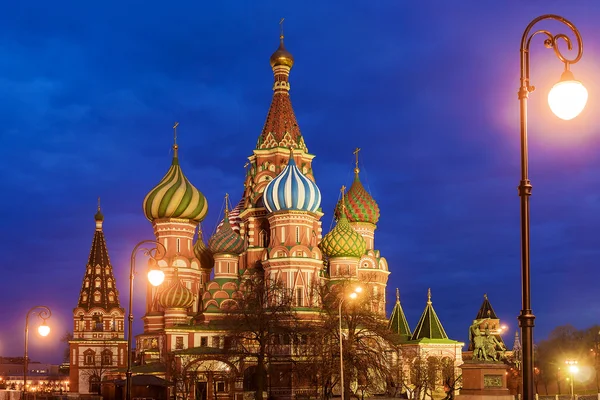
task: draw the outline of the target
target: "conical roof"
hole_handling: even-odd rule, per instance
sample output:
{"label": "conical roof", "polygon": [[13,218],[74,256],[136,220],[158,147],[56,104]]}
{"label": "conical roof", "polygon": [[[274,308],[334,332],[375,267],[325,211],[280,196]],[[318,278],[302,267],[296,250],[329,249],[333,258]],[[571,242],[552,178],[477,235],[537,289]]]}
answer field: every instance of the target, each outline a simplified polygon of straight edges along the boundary
{"label": "conical roof", "polygon": [[174,153],[171,166],[159,183],[147,194],[143,202],[143,208],[145,216],[151,221],[156,219],[169,218],[176,218],[187,219],[199,222],[204,219],[208,211],[208,204],[204,196],[197,188],[192,185],[183,173],[178,160],[178,146],[175,144],[173,148]]}
{"label": "conical roof", "polygon": [[270,59],[271,66],[274,74],[273,97],[261,134],[258,139],[256,149],[268,149],[280,147],[301,149],[308,152],[299,128],[293,109],[290,98],[290,94],[289,73],[294,61],[292,56],[285,48],[283,44],[283,34],[280,39],[280,46],[273,54]]}
{"label": "conical roof", "polygon": [[411,337],[411,340],[430,339],[449,339],[432,305],[431,298],[431,290],[428,288],[428,298],[426,307]]}
{"label": "conical roof", "polygon": [[476,319],[482,319],[487,318],[494,319],[498,319],[498,318],[492,307],[490,302],[489,301],[487,294],[484,294],[484,300],[480,308],[476,317]]}
{"label": "conical roof", "polygon": [[397,287],[396,292],[396,303],[392,311],[389,322],[388,327],[391,331],[399,335],[403,341],[410,339],[412,335],[405,314],[403,310],[400,301],[399,290]]}
{"label": "conical roof", "polygon": [[103,231],[103,222],[104,218],[99,205],[95,218],[96,227],[81,289],[78,304],[78,306],[88,311],[92,308],[101,308],[107,311],[120,307],[118,292],[112,266],[110,260]]}

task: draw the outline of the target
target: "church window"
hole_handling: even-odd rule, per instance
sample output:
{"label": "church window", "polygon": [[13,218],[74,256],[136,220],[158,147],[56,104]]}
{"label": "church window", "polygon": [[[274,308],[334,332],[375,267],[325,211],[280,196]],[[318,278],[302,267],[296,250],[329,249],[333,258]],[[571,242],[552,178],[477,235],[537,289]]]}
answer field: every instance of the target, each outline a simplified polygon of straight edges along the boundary
{"label": "church window", "polygon": [[107,282],[107,286],[108,288],[112,288],[113,287],[112,280],[108,280]]}
{"label": "church window", "polygon": [[95,288],[100,288],[101,286],[101,281],[98,277],[95,281]]}
{"label": "church window", "polygon": [[112,365],[113,361],[112,360],[113,355],[111,351],[107,349],[102,352],[102,365]]}
{"label": "church window", "polygon": [[296,227],[296,243],[300,244],[300,227]]}
{"label": "church window", "polygon": [[177,252],[179,253],[181,251],[180,248],[180,238],[177,238],[176,242]]}
{"label": "church window", "polygon": [[95,353],[93,350],[89,349],[84,352],[84,365],[89,365],[87,366],[94,365],[95,361]]}
{"label": "church window", "polygon": [[86,293],[83,293],[82,296],[82,302],[87,302],[87,299],[88,297]]}
{"label": "church window", "polygon": [[85,283],[84,284],[85,288],[89,288],[89,281],[86,277]]}
{"label": "church window", "polygon": [[212,339],[212,347],[219,348],[220,346],[220,337],[218,336],[214,336]]}
{"label": "church window", "polygon": [[259,234],[259,247],[266,247],[267,245],[267,234],[265,230],[261,230]]}
{"label": "church window", "polygon": [[108,275],[110,274],[110,267],[106,266],[105,269],[105,274]]}
{"label": "church window", "polygon": [[98,266],[96,266],[95,270],[95,274],[99,275],[101,272],[99,264]]}
{"label": "church window", "polygon": [[178,350],[183,349],[183,340],[184,338],[182,336],[178,336],[174,339],[176,339],[175,348],[176,349]]}
{"label": "church window", "polygon": [[230,270],[230,262],[227,262],[227,273],[228,273],[232,272]]}
{"label": "church window", "polygon": [[225,382],[221,381],[218,381],[217,384],[217,392],[224,392],[225,390]]}
{"label": "church window", "polygon": [[100,302],[101,298],[101,293],[98,291],[97,290],[94,294],[94,302]]}
{"label": "church window", "polygon": [[89,392],[92,393],[99,394],[100,392],[100,377],[95,374],[89,377]]}
{"label": "church window", "polygon": [[114,302],[115,301],[115,297],[113,292],[112,291],[110,292],[108,297],[110,302]]}
{"label": "church window", "polygon": [[316,246],[317,236],[315,232],[313,230],[311,238],[311,246]]}
{"label": "church window", "polygon": [[201,337],[200,346],[203,347],[207,347],[208,345],[208,337],[204,336]]}
{"label": "church window", "polygon": [[303,288],[301,287],[297,288],[296,289],[296,305],[299,306],[303,306]]}

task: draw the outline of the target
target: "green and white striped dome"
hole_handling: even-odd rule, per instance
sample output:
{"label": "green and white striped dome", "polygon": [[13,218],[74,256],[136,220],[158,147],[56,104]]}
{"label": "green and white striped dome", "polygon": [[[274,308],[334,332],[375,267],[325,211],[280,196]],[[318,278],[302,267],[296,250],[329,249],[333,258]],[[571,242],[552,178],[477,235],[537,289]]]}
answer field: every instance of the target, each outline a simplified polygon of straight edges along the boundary
{"label": "green and white striped dome", "polygon": [[187,219],[199,222],[206,217],[208,209],[208,204],[203,194],[190,183],[183,173],[179,164],[178,155],[178,145],[173,145],[174,154],[171,166],[163,178],[146,196],[143,203],[143,208],[145,216],[151,221],[156,219],[169,218],[176,218]]}

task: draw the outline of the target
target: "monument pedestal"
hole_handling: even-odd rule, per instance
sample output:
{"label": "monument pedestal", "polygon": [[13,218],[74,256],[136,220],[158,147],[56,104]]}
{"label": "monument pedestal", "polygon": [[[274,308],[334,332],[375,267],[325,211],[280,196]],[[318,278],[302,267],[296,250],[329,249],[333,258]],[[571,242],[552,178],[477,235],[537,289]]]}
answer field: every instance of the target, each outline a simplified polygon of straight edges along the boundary
{"label": "monument pedestal", "polygon": [[462,373],[462,388],[459,395],[455,397],[458,400],[513,400],[513,396],[510,395],[507,386],[507,365],[501,362],[485,362],[468,360],[461,365]]}

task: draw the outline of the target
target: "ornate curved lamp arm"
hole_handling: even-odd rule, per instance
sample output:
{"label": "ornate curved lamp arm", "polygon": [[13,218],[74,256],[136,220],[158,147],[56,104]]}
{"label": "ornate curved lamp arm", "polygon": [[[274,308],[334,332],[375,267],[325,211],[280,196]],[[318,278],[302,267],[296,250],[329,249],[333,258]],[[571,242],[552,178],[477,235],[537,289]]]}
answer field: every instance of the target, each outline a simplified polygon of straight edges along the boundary
{"label": "ornate curved lamp arm", "polygon": [[[577,63],[581,58],[583,54],[583,42],[580,34],[577,28],[568,20],[560,16],[551,14],[547,14],[534,19],[526,28],[522,37],[520,50],[521,58],[521,88],[519,92],[519,99],[522,96],[527,97],[527,93],[535,91],[535,87],[530,84],[530,71],[529,50],[531,41],[538,33],[546,36],[544,43],[545,47],[553,49],[558,59],[565,64],[565,69],[569,70],[571,64]],[[566,34],[562,33],[554,35],[547,30],[540,30],[530,33],[534,26],[539,22],[544,20],[554,20],[562,23],[570,29],[576,38],[577,44],[577,55],[573,58],[566,57],[561,51],[559,45],[559,39],[565,40],[569,51],[573,50],[572,41]]]}

